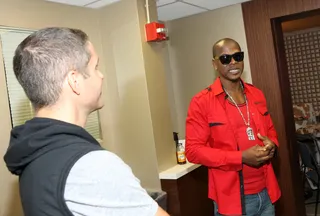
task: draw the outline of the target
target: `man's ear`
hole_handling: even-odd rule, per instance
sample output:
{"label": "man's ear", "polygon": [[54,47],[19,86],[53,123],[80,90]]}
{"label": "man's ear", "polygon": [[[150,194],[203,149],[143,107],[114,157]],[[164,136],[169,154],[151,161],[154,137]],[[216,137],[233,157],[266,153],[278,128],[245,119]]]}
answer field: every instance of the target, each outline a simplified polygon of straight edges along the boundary
{"label": "man's ear", "polygon": [[212,59],[212,64],[214,69],[217,71],[217,67],[218,69],[217,64],[217,63],[215,59]]}
{"label": "man's ear", "polygon": [[67,75],[67,80],[70,87],[75,94],[80,95],[79,81],[80,76],[78,75],[80,75],[77,71],[73,70],[71,72],[70,70],[68,74]]}

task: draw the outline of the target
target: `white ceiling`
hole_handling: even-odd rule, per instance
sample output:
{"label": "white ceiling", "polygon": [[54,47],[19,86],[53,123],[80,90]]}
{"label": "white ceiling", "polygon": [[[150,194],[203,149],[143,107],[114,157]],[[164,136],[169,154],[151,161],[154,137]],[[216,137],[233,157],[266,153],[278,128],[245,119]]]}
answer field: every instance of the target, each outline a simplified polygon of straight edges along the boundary
{"label": "white ceiling", "polygon": [[[240,3],[245,2],[251,0],[149,0],[149,4],[152,4],[152,1],[156,1],[157,6],[158,10],[158,20],[165,21],[172,20],[204,12],[231,5]],[[66,4],[85,7],[94,8],[98,8],[106,6],[120,1],[121,0],[45,0],[47,1]],[[123,0],[126,1],[131,1],[129,0]]]}
{"label": "white ceiling", "polygon": [[119,2],[121,0],[44,0],[47,1],[59,3],[71,5],[78,6],[93,8],[98,8],[115,3],[115,2]]}
{"label": "white ceiling", "polygon": [[157,1],[158,11],[158,19],[164,21],[172,20],[192,15],[212,10],[227,6],[244,2],[248,1],[250,0],[155,0]]}

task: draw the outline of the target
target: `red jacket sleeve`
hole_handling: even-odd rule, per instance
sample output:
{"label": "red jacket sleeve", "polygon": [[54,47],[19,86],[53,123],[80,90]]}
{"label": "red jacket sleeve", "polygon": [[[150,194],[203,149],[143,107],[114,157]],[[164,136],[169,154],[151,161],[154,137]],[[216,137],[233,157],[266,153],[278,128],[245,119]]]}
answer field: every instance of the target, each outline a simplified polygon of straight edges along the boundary
{"label": "red jacket sleeve", "polygon": [[279,147],[278,137],[272,121],[270,114],[267,117],[268,130],[267,137],[275,144]]}
{"label": "red jacket sleeve", "polygon": [[[270,114],[269,112],[266,116],[265,120],[266,122],[268,131],[267,132],[267,136],[272,142],[273,140],[273,143],[277,145],[278,148],[279,146],[279,145],[277,133],[274,127],[273,122],[271,118]],[[265,96],[263,94],[264,103],[266,107],[267,110],[267,104]]]}
{"label": "red jacket sleeve", "polygon": [[188,161],[198,164],[213,168],[216,168],[227,171],[237,171],[242,169],[242,152],[238,151],[226,151],[219,149],[212,148],[207,145],[210,135],[210,128],[207,119],[206,104],[200,102],[198,97],[192,99],[189,107],[186,122],[186,154]]}

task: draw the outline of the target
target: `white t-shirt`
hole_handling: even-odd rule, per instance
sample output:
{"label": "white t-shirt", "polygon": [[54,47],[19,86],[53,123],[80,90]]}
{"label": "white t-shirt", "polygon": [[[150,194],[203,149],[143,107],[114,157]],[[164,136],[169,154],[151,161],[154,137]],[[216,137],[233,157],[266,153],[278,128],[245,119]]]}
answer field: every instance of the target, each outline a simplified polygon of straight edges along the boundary
{"label": "white t-shirt", "polygon": [[132,172],[131,168],[122,161],[119,157],[112,153],[104,150],[99,151],[94,151],[87,154],[80,158],[73,166],[69,174],[66,182],[64,195],[67,206],[74,216],[155,216],[159,205],[153,200],[141,186],[139,181]]}

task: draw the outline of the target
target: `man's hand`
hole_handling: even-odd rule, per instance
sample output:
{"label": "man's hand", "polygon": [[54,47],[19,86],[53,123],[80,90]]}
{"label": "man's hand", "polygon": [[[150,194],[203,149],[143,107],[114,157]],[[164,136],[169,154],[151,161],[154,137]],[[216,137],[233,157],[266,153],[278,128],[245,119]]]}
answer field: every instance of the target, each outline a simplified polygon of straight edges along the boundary
{"label": "man's hand", "polygon": [[262,136],[259,132],[258,134],[258,138],[263,142],[265,147],[264,147],[266,151],[270,152],[269,153],[269,155],[272,159],[274,156],[276,148],[276,145],[266,136]]}
{"label": "man's hand", "polygon": [[264,147],[257,145],[254,146],[242,152],[242,159],[243,163],[249,166],[255,167],[259,167],[260,166],[271,158],[269,149],[268,151],[264,145]]}

